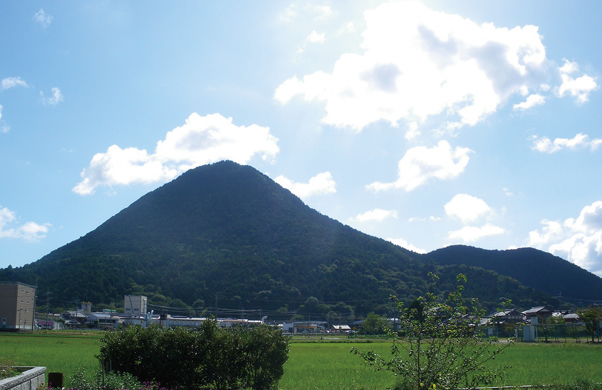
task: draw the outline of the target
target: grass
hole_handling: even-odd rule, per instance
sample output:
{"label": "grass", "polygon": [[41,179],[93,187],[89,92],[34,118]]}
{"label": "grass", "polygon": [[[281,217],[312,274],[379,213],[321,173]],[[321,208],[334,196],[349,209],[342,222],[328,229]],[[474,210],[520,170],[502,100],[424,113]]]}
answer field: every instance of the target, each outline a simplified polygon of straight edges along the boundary
{"label": "grass", "polygon": [[[393,386],[395,379],[390,372],[373,372],[364,365],[361,358],[350,353],[350,349],[354,346],[361,350],[371,349],[385,357],[390,355],[390,341],[382,340],[366,340],[371,343],[343,343],[344,339],[334,343],[320,343],[319,339],[293,339],[289,360],[285,366],[285,374],[278,386],[283,390],[303,389],[384,389]],[[507,376],[504,385],[569,384],[585,379],[597,383],[602,383],[602,345],[578,344],[570,343],[518,343],[507,348],[503,354],[497,357],[494,363],[497,367],[512,366],[507,371]]]}
{"label": "grass", "polygon": [[371,344],[359,343],[297,343],[293,342],[290,347],[289,359],[286,364],[284,377],[279,381],[279,388],[284,390],[301,389],[380,389],[391,387],[394,383],[394,377],[389,372],[371,372],[359,357],[350,353],[351,347],[374,349],[386,355],[389,351],[389,344],[380,342]]}
{"label": "grass", "polygon": [[[292,341],[289,358],[285,366],[285,373],[278,386],[283,390],[304,389],[382,389],[393,386],[395,379],[390,372],[373,372],[364,365],[361,358],[350,353],[352,346],[362,350],[372,349],[384,356],[390,355],[390,341],[376,339],[372,340],[350,339],[345,338],[324,340],[317,338],[299,338]],[[568,343],[532,344],[519,343],[510,347],[495,362],[501,366],[510,365],[506,385],[543,384],[568,384],[584,378],[597,383],[602,382],[602,345]],[[45,332],[32,334],[8,334],[0,333],[0,358],[11,359],[18,365],[47,366],[47,372],[63,372],[66,380],[77,367],[82,367],[91,373],[98,368],[98,361],[94,356],[99,353],[103,332],[71,333]]]}
{"label": "grass", "polygon": [[45,366],[48,372],[60,372],[64,374],[64,378],[66,382],[75,368],[82,367],[88,371],[92,372],[98,368],[99,364],[94,356],[100,352],[100,340],[102,333],[96,332],[75,334],[52,332],[47,333],[21,334],[0,334],[0,358],[11,358],[17,365],[30,366]]}
{"label": "grass", "polygon": [[602,383],[602,345],[567,343],[537,343],[533,344],[519,343],[510,347],[500,358],[500,362],[513,366],[508,372],[507,381],[509,385],[530,384],[540,384],[571,383],[577,380],[586,379],[598,383]]}

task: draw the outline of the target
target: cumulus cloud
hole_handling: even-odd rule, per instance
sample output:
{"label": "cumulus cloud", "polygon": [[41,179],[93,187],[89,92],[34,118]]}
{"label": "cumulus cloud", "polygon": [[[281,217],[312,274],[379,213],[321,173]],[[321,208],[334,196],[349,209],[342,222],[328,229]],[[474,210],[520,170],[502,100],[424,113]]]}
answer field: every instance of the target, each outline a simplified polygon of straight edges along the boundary
{"label": "cumulus cloud", "polygon": [[460,240],[466,243],[473,242],[485,237],[503,234],[506,232],[503,228],[488,223],[480,227],[472,226],[465,226],[458,230],[449,232],[447,237],[451,240]]}
{"label": "cumulus cloud", "polygon": [[397,219],[397,211],[393,210],[384,210],[379,208],[360,214],[350,219],[361,222],[381,222],[388,218],[392,218]]}
{"label": "cumulus cloud", "polygon": [[45,12],[42,8],[34,15],[34,21],[40,24],[44,29],[48,27],[51,23],[53,19],[53,17]]}
{"label": "cumulus cloud", "polygon": [[419,248],[409,243],[404,239],[400,238],[395,239],[391,238],[388,238],[387,241],[399,246],[417,253],[425,254],[427,251],[421,248]]}
{"label": "cumulus cloud", "polygon": [[431,179],[446,180],[454,178],[464,171],[468,163],[471,150],[463,147],[456,147],[454,150],[447,141],[442,140],[434,148],[420,147],[415,147],[408,150],[398,164],[398,178],[396,182],[388,183],[375,182],[365,187],[371,190],[378,191],[396,188],[401,188],[409,192]]}
{"label": "cumulus cloud", "polygon": [[30,221],[23,224],[19,224],[18,219],[15,212],[5,207],[0,209],[0,238],[13,238],[22,239],[28,241],[36,241],[45,238],[48,231],[51,225],[47,223],[42,225]]}
{"label": "cumulus cloud", "polygon": [[568,218],[564,222],[545,220],[541,222],[543,226],[540,231],[534,230],[529,233],[529,245],[541,249],[547,249],[550,253],[561,256],[581,267],[602,277],[602,201],[598,201],[584,207],[577,218]]}
{"label": "cumulus cloud", "polygon": [[164,166],[162,161],[159,160],[156,155],[149,155],[146,150],[141,150],[134,148],[121,149],[118,145],[111,145],[105,153],[98,153],[93,156],[89,166],[81,172],[82,181],[73,188],[74,192],[81,195],[87,195],[93,193],[96,187],[103,185],[105,186],[126,185],[143,183],[145,184],[172,179],[180,172],[177,168],[172,168],[168,166]]}
{"label": "cumulus cloud", "polygon": [[533,142],[532,149],[540,152],[549,154],[557,152],[564,149],[576,150],[582,148],[589,148],[593,151],[597,149],[602,143],[602,139],[594,139],[590,141],[588,135],[579,133],[571,139],[565,138],[557,138],[553,141],[546,137],[533,136],[532,139]]}
{"label": "cumulus cloud", "polygon": [[82,181],[73,188],[73,192],[83,195],[93,194],[95,187],[158,182],[168,180],[189,169],[202,165],[226,159],[245,164],[258,154],[265,160],[272,158],[278,153],[277,138],[270,134],[269,128],[256,125],[247,126],[237,126],[232,123],[232,118],[226,118],[218,114],[203,116],[193,113],[186,120],[184,125],[167,133],[165,139],[158,142],[154,153],[132,147],[123,149],[116,145],[109,147],[105,153],[96,153],[88,167],[81,172]]}
{"label": "cumulus cloud", "polygon": [[459,218],[463,223],[473,222],[483,216],[491,213],[492,211],[490,207],[483,200],[473,196],[465,194],[456,194],[444,207],[445,211],[448,216]]}
{"label": "cumulus cloud", "polygon": [[10,77],[2,80],[1,85],[1,89],[4,90],[20,86],[20,87],[24,87],[27,88],[28,86],[26,82],[24,81],[19,77]]}
{"label": "cumulus cloud", "polygon": [[41,90],[40,92],[40,96],[41,96],[44,103],[45,104],[53,105],[54,106],[63,101],[63,96],[59,88],[55,87],[51,89],[52,93],[52,97],[45,97],[45,96]]}
{"label": "cumulus cloud", "polygon": [[279,176],[274,180],[283,187],[289,190],[300,198],[305,199],[311,196],[323,194],[336,193],[336,184],[330,172],[323,172],[309,179],[309,183],[296,183],[282,175]]}
{"label": "cumulus cloud", "polygon": [[514,110],[525,111],[531,108],[539,105],[543,105],[545,102],[545,97],[539,94],[531,94],[533,95],[529,95],[525,101],[514,105],[513,108]]}
{"label": "cumulus cloud", "polygon": [[[545,48],[536,26],[499,28],[490,23],[479,24],[459,16],[433,11],[418,1],[385,3],[370,11],[365,12],[366,28],[363,34],[363,53],[344,53],[336,62],[331,73],[320,71],[300,77],[294,76],[283,82],[276,90],[274,96],[277,101],[286,105],[295,95],[307,100],[320,100],[325,102],[326,113],[322,122],[340,127],[348,127],[360,131],[369,124],[381,120],[389,122],[396,127],[400,119],[421,123],[430,116],[445,114],[449,120],[444,127],[451,129],[474,125],[492,113],[512,95],[536,89],[547,79],[551,62],[546,59]],[[524,104],[534,104],[537,98],[533,97]]]}
{"label": "cumulus cloud", "polygon": [[577,98],[578,103],[584,103],[588,101],[590,92],[598,89],[599,87],[596,82],[596,78],[586,75],[582,75],[581,77],[573,78],[570,74],[577,72],[579,68],[577,63],[569,61],[565,59],[565,63],[559,70],[562,81],[561,85],[557,91],[557,95],[561,97],[569,95]]}
{"label": "cumulus cloud", "polygon": [[307,37],[307,42],[314,43],[323,43],[325,40],[325,35],[324,33],[320,34],[315,31],[311,31],[313,32]]}

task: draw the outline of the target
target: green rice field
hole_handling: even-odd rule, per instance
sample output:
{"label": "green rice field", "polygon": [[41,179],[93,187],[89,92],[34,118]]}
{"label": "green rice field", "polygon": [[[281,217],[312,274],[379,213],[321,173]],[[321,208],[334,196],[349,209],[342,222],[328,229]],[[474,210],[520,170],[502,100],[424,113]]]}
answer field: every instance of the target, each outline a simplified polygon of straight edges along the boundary
{"label": "green rice field", "polygon": [[[347,342],[352,340],[345,339],[331,340],[322,340],[318,339],[294,339],[291,344],[289,359],[285,366],[285,374],[278,386],[283,389],[385,389],[394,385],[395,379],[390,372],[373,372],[367,368],[359,357],[350,353],[352,346],[362,350],[372,349],[387,357],[390,352],[390,341],[382,340]],[[505,385],[570,383],[578,379],[588,379],[595,382],[602,382],[602,345],[570,343],[518,343],[508,348],[495,362],[501,366],[511,365]],[[74,368],[81,366],[92,372],[99,366],[95,356],[99,351],[102,332],[74,333],[49,332],[32,334],[0,334],[0,357],[10,358],[20,365],[34,365],[47,367],[48,372],[63,372],[67,378]]]}

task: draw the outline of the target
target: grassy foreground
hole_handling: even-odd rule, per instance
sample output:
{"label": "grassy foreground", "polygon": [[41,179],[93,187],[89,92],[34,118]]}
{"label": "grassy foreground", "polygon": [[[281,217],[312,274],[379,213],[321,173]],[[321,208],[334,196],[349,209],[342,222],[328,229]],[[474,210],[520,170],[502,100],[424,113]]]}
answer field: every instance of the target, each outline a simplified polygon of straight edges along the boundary
{"label": "grassy foreground", "polygon": [[[279,383],[279,387],[285,390],[302,389],[383,389],[393,386],[395,379],[390,372],[372,372],[365,366],[360,358],[349,352],[353,346],[361,350],[373,349],[383,356],[390,356],[390,341],[375,341],[370,343],[354,342],[322,342],[318,339],[313,342],[300,342],[294,339],[291,345],[289,359],[285,366],[285,374]],[[510,347],[495,363],[501,366],[513,366],[508,372],[506,385],[570,383],[578,379],[588,379],[595,382],[602,382],[602,345],[580,344],[571,343],[529,344],[519,343]],[[32,334],[0,334],[0,357],[12,358],[17,364],[45,366],[49,372],[63,372],[67,378],[76,367],[83,367],[91,372],[99,366],[95,356],[99,351],[102,332],[92,332],[77,334],[48,332]]]}

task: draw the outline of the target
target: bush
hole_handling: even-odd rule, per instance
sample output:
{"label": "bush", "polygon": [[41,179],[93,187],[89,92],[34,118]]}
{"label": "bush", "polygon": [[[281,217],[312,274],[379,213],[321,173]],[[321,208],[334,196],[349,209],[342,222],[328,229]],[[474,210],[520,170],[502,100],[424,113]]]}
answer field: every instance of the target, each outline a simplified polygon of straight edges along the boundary
{"label": "bush", "polygon": [[189,388],[208,386],[218,389],[245,388],[260,389],[273,389],[283,374],[283,367],[288,357],[289,346],[287,337],[278,329],[263,325],[248,329],[240,327],[220,329],[215,321],[205,321],[199,329],[190,329],[178,328],[172,329],[131,327],[107,333],[102,340],[101,351],[97,357],[107,369],[130,373],[142,382],[152,381],[160,383],[168,387]]}
{"label": "bush", "polygon": [[13,358],[0,358],[0,380],[8,378],[16,375],[19,374],[18,370],[17,370],[13,367],[16,365],[12,359]]}
{"label": "bush", "polygon": [[[88,375],[82,367],[80,367],[75,369],[69,380],[71,385],[71,389],[78,390],[112,390],[116,389],[131,390],[136,390],[146,388],[147,386],[142,385],[134,376],[128,373],[121,373],[115,372],[105,373],[100,369],[92,376]],[[52,389],[51,384],[47,389]]]}
{"label": "bush", "polygon": [[[462,295],[463,284],[467,279],[460,273],[457,290],[444,298],[429,293],[414,302],[405,309],[402,302],[397,302],[400,313],[400,333],[406,337],[404,342],[395,341],[392,347],[392,359],[385,359],[373,351],[361,352],[354,348],[352,352],[360,355],[369,366],[377,370],[390,370],[401,380],[395,389],[455,389],[460,388],[475,389],[477,385],[490,385],[496,380],[502,379],[504,374],[502,370],[492,368],[489,363],[509,345],[512,340],[500,345],[494,340],[483,341],[480,333],[479,325],[484,314],[476,305],[476,301],[471,301],[470,306],[465,305]],[[431,274],[433,282],[438,278]]]}

